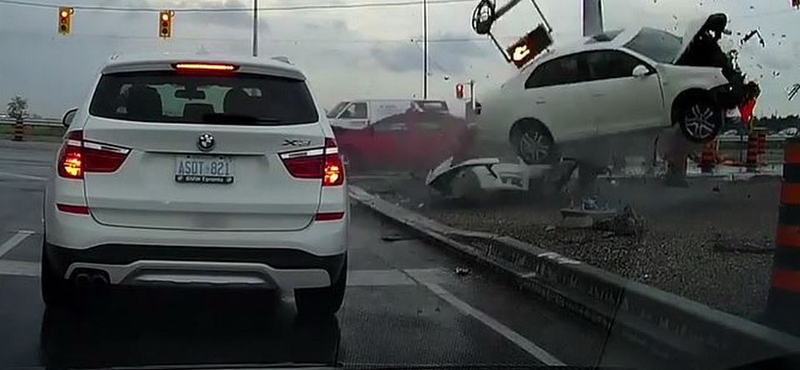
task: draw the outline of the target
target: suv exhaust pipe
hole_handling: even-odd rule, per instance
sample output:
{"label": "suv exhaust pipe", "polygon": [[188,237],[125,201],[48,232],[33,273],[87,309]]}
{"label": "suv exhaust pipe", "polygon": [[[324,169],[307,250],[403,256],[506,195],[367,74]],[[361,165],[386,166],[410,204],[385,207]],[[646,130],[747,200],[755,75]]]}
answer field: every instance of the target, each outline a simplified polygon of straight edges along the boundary
{"label": "suv exhaust pipe", "polygon": [[84,287],[89,285],[91,282],[91,278],[89,274],[87,273],[80,273],[76,275],[75,280],[76,284],[80,287]]}
{"label": "suv exhaust pipe", "polygon": [[97,288],[104,288],[108,287],[109,283],[108,279],[106,277],[103,273],[96,273],[91,276],[91,283],[92,287]]}
{"label": "suv exhaust pipe", "polygon": [[84,270],[74,275],[75,284],[78,288],[83,289],[90,289],[95,290],[106,289],[110,284],[109,279],[105,273],[105,272],[98,270]]}

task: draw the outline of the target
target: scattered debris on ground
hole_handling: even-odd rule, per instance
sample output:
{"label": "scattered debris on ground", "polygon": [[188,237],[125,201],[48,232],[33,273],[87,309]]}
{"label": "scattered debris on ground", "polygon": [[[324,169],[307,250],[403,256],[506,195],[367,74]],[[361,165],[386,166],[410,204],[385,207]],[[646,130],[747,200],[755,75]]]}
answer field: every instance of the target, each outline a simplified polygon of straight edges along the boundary
{"label": "scattered debris on ground", "polygon": [[470,269],[462,267],[456,267],[455,270],[455,274],[459,276],[465,276],[469,274],[470,274]]}
{"label": "scattered debris on ground", "polygon": [[708,242],[713,250],[717,252],[764,254],[770,254],[774,253],[776,249],[773,243],[769,240],[765,240],[761,242],[757,242],[749,240],[744,240],[732,238],[724,238],[721,234],[717,234],[714,239]]}
{"label": "scattered debris on ground", "polygon": [[[646,222],[644,218],[636,214],[636,213],[631,206],[626,206],[623,210],[612,217],[596,221],[593,227],[598,230],[604,231],[608,233],[611,233],[610,236],[633,236],[637,242],[640,242],[646,230]],[[607,234],[603,234],[605,238]]]}
{"label": "scattered debris on ground", "polygon": [[399,234],[395,234],[391,235],[385,235],[381,236],[381,240],[383,241],[390,242],[402,241],[411,240],[416,240],[417,238],[412,236]]}
{"label": "scattered debris on ground", "polygon": [[[487,232],[512,237],[585,263],[743,317],[757,315],[763,308],[767,297],[773,256],[764,249],[771,248],[778,216],[780,179],[773,177],[755,177],[748,181],[724,183],[724,191],[712,192],[720,181],[714,180],[692,179],[688,188],[667,188],[660,182],[643,179],[618,179],[616,186],[602,181],[598,182],[600,193],[611,204],[625,204],[631,207],[619,206],[618,216],[587,228],[564,228],[561,211],[568,202],[557,194],[540,197],[513,195],[491,198],[478,204],[458,202],[433,196],[425,184],[409,178],[396,178],[389,180],[353,181],[366,190],[392,188],[394,193],[379,194],[386,200],[397,204],[399,198],[411,199],[402,206],[450,226],[466,230]],[[721,251],[713,247],[718,234],[730,242],[723,243]],[[732,246],[743,251],[723,251],[727,246]],[[427,205],[419,210],[415,206],[423,201]]]}
{"label": "scattered debris on ground", "polygon": [[584,215],[580,216],[576,215],[574,216],[569,216],[563,218],[560,224],[562,228],[567,229],[588,229],[593,227],[594,221],[590,215]]}

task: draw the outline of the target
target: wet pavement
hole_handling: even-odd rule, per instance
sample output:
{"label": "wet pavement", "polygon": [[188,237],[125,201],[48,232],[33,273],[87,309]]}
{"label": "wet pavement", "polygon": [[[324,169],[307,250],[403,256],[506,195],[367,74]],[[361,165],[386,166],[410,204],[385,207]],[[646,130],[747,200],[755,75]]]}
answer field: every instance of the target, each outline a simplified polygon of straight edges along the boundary
{"label": "wet pavement", "polygon": [[[353,206],[349,257],[350,269],[344,306],[335,318],[320,321],[297,318],[291,295],[277,295],[262,291],[185,291],[147,290],[125,291],[84,301],[82,309],[67,311],[45,310],[39,294],[39,263],[42,239],[41,208],[45,179],[50,176],[50,164],[57,148],[53,144],[0,142],[0,256],[0,367],[86,368],[115,366],[288,363],[402,365],[466,365],[485,364],[615,366],[640,369],[670,368],[669,362],[575,317],[538,301],[497,276],[438,247],[420,241],[358,206]],[[469,269],[469,274],[455,275],[456,266]]]}

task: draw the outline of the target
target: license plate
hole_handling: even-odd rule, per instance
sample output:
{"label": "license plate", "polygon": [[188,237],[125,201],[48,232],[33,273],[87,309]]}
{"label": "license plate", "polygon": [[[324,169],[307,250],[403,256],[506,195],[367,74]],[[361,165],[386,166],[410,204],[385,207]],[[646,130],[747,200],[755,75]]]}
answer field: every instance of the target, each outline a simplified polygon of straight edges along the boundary
{"label": "license plate", "polygon": [[232,184],[234,180],[233,167],[232,158],[225,156],[194,156],[186,155],[176,157],[175,181],[182,183]]}

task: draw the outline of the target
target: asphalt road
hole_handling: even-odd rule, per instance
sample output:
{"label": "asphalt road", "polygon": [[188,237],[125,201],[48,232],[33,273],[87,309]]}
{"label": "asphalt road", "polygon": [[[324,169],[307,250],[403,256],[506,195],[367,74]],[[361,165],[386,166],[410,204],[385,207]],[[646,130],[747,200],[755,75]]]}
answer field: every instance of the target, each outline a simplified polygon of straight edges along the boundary
{"label": "asphalt road", "polygon": [[[426,244],[378,218],[365,209],[353,206],[348,287],[343,307],[335,319],[314,322],[296,318],[291,296],[276,297],[262,292],[183,292],[146,290],[89,300],[83,309],[75,312],[46,311],[39,295],[39,263],[42,238],[41,211],[43,188],[57,147],[51,144],[0,142],[0,329],[0,368],[29,367],[73,368],[160,365],[303,363],[327,363],[399,365],[468,365],[485,364],[615,366],[639,369],[671,368],[668,363],[629,343],[614,332],[609,333],[529,297],[500,278],[436,246]],[[470,269],[467,275],[455,275],[456,266]]]}

